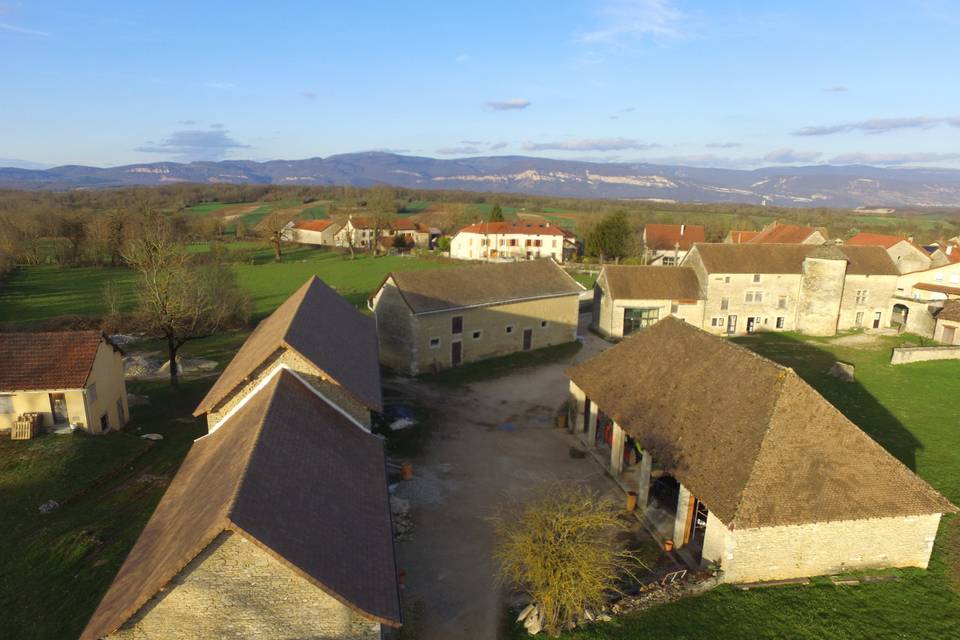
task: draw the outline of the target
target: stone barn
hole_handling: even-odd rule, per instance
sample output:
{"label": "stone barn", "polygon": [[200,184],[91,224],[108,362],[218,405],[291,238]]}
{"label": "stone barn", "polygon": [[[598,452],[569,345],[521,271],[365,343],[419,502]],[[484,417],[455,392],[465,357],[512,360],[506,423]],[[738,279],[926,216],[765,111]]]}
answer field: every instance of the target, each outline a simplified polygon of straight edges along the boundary
{"label": "stone barn", "polygon": [[870,568],[927,566],[942,515],[958,509],[846,418],[794,372],[737,345],[674,318],[668,318],[569,370],[571,427],[590,449],[602,455],[621,485],[638,492],[639,505],[652,528],[695,561],[720,567],[727,582],[749,582],[795,578]]}
{"label": "stone barn", "polygon": [[673,315],[699,326],[703,318],[703,302],[698,279],[694,270],[686,267],[605,265],[595,285],[592,318],[592,328],[606,338],[621,338],[655,323],[661,319]]}
{"label": "stone barn", "polygon": [[413,375],[443,369],[478,360],[570,342],[576,339],[579,314],[579,296],[585,289],[551,259],[479,265],[455,268],[390,273],[369,301],[376,318],[379,337],[381,362],[387,367]]}

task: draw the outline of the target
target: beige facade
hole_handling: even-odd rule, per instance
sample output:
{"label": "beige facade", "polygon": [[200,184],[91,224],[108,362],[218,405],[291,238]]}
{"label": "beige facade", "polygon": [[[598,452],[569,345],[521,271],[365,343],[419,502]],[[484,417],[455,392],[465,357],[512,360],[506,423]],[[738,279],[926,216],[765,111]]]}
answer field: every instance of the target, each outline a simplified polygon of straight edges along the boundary
{"label": "beige facade", "polygon": [[91,371],[83,388],[21,391],[0,391],[0,431],[11,429],[18,416],[25,413],[40,413],[44,427],[72,425],[95,434],[122,428],[130,418],[122,364],[122,354],[111,345],[102,341],[98,348]]}
{"label": "beige facade", "polygon": [[859,328],[885,328],[891,326],[892,317],[891,300],[895,294],[898,278],[882,275],[866,275],[848,274],[845,278],[837,328],[841,331]]}
{"label": "beige facade", "polygon": [[[338,230],[334,235],[334,245],[340,247],[349,247],[352,243],[353,248],[371,249],[374,244],[374,230],[371,224],[366,222],[361,223],[349,218]],[[380,230],[380,237],[385,239],[383,244],[387,244],[386,239],[398,236],[403,236],[408,245],[423,248],[429,248],[430,233],[414,225],[410,225],[393,222],[388,224],[386,228]]]}
{"label": "beige facade", "polygon": [[[414,314],[406,304],[393,281],[389,278],[371,302],[377,319],[381,362],[387,367],[414,375],[448,368],[455,365],[454,360],[458,351],[462,363],[570,342],[576,339],[579,310],[578,294],[573,294],[482,306],[459,308],[441,312]],[[460,318],[459,327],[453,318]]]}
{"label": "beige facade", "polygon": [[470,260],[487,260],[491,261],[551,258],[562,264],[564,258],[564,238],[563,234],[511,233],[491,233],[487,234],[461,231],[451,239],[450,257],[455,259]]}
{"label": "beige facade", "polygon": [[303,228],[291,227],[288,239],[293,242],[304,244],[322,246],[336,246],[336,235],[341,230],[341,225],[333,223],[320,231],[308,228]]}
{"label": "beige facade", "polygon": [[951,320],[937,319],[933,338],[937,341],[946,345],[960,345],[960,322]]}
{"label": "beige facade", "polygon": [[152,599],[119,630],[107,637],[117,640],[191,640],[199,638],[247,639],[251,638],[378,640],[381,636],[380,626],[335,599],[252,542],[237,534],[223,533],[172,580],[166,589]]}
{"label": "beige facade", "polygon": [[930,269],[932,265],[932,258],[924,251],[906,238],[886,248],[887,251],[896,265],[901,274],[906,274]]}
{"label": "beige facade", "polygon": [[705,299],[703,303],[703,329],[714,334],[742,334],[751,331],[772,330],[797,330],[797,311],[799,302],[801,277],[797,274],[708,274],[688,260],[687,266],[695,266],[704,284]]}
{"label": "beige facade", "polygon": [[960,287],[960,262],[948,265],[901,275],[897,280],[895,293],[899,297],[905,297],[917,300],[931,300],[944,299],[948,296],[942,295],[937,296],[934,292],[925,292],[921,290],[914,289],[915,285],[920,284],[940,285],[951,287]]}
{"label": "beige facade", "polygon": [[629,328],[642,328],[670,315],[680,318],[697,326],[702,323],[704,311],[704,300],[651,300],[615,299],[604,291],[598,281],[597,286],[601,288],[603,295],[595,296],[593,328],[604,337],[615,339],[624,337],[625,322]]}

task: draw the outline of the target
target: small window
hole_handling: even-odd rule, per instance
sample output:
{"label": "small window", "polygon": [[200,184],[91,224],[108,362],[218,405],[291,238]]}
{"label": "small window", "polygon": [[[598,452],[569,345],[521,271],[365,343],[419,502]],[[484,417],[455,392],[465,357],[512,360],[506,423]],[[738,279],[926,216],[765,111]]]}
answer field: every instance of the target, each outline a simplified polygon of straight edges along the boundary
{"label": "small window", "polygon": [[90,403],[95,403],[97,400],[97,392],[96,383],[91,383],[87,388],[87,396]]}
{"label": "small window", "polygon": [[729,298],[725,297],[721,299],[721,307],[720,305],[721,310],[728,310],[729,308]]}
{"label": "small window", "polygon": [[724,283],[728,284],[732,281],[731,280],[730,276],[726,276],[723,278],[724,282]]}
{"label": "small window", "polygon": [[429,341],[429,345],[431,349],[434,349],[439,348],[441,341],[442,340],[438,337],[432,337]]}
{"label": "small window", "polygon": [[855,325],[859,327],[863,325],[864,316],[864,312],[859,310],[856,314],[855,319]]}
{"label": "small window", "polygon": [[677,314],[679,310],[679,304],[675,303],[671,305],[671,314]]}
{"label": "small window", "polygon": [[514,330],[514,326],[512,325],[507,325],[505,328],[505,333],[508,334],[512,334]]}
{"label": "small window", "polygon": [[711,320],[711,327],[723,327],[725,324],[725,317],[712,317]]}
{"label": "small window", "polygon": [[755,283],[759,283],[761,280],[761,275],[759,274],[754,274],[753,277],[753,282]]}
{"label": "small window", "polygon": [[856,304],[860,305],[867,304],[868,300],[868,290],[856,290]]}
{"label": "small window", "polygon": [[541,328],[546,328],[548,325],[548,321],[544,320],[543,319],[540,323]]}
{"label": "small window", "polygon": [[472,332],[472,337],[474,340],[478,340],[481,338],[482,332],[478,330]]}
{"label": "small window", "polygon": [[763,293],[759,291],[747,291],[745,294],[745,302],[750,303],[755,303],[757,304],[762,303],[763,297]]}
{"label": "small window", "polygon": [[780,295],[778,301],[778,308],[781,309],[786,309],[787,307],[787,296],[783,295]]}
{"label": "small window", "polygon": [[13,400],[13,395],[0,395],[0,414],[10,414],[14,413]]}
{"label": "small window", "polygon": [[779,329],[783,329],[785,325],[785,318],[781,316],[782,317],[777,317],[776,322],[776,328]]}
{"label": "small window", "polygon": [[463,316],[452,316],[451,328],[452,334],[463,334]]}

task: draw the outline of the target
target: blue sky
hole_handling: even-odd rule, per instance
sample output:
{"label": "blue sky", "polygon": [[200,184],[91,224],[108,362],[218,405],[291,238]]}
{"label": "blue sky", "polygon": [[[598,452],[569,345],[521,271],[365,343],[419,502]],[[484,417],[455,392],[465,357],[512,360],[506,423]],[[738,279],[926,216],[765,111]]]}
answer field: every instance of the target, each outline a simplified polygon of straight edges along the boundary
{"label": "blue sky", "polygon": [[855,163],[960,167],[960,4],[951,0],[803,2],[648,0],[439,2],[138,2],[102,0],[94,3],[0,0],[0,164],[20,163],[109,165],[166,160],[302,158],[373,149],[439,157],[516,154],[576,159],[664,162],[740,168],[774,164]]}

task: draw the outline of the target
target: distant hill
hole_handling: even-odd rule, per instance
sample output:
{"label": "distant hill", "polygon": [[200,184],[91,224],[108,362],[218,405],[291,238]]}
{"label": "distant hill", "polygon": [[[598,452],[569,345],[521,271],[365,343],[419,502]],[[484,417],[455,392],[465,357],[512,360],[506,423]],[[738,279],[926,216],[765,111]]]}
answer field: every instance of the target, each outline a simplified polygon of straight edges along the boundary
{"label": "distant hill", "polygon": [[160,162],[103,168],[73,165],[42,169],[0,168],[0,188],[57,190],[167,184],[176,182],[370,186],[379,182],[414,189],[451,189],[506,192],[579,198],[656,199],[690,202],[737,202],[786,206],[885,207],[960,206],[960,170],[936,169],[878,168],[867,166],[833,166],[779,167],[750,170],[717,169],[635,163],[599,163],[516,156],[440,159],[375,152],[365,152],[289,161]]}

